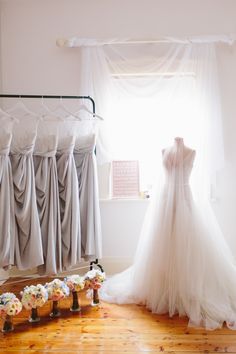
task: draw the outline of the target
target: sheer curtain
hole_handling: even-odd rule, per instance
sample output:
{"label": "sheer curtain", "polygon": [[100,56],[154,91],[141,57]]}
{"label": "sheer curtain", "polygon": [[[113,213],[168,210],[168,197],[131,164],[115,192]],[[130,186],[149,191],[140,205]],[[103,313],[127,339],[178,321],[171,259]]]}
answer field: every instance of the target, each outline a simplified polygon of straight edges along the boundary
{"label": "sheer curtain", "polygon": [[209,195],[209,181],[213,179],[216,171],[222,167],[224,158],[221,122],[221,111],[215,49],[215,43],[154,43],[116,44],[100,45],[95,42],[83,41],[80,50],[81,58],[81,69],[80,82],[81,92],[91,95],[96,101],[98,114],[102,115],[105,119],[100,128],[100,133],[97,145],[98,162],[102,163],[116,159],[139,159],[142,168],[148,175],[146,181],[156,177],[156,173],[160,168],[161,149],[171,144],[175,136],[182,136],[186,144],[198,151],[191,183],[195,186],[196,196],[200,193],[201,197]]}

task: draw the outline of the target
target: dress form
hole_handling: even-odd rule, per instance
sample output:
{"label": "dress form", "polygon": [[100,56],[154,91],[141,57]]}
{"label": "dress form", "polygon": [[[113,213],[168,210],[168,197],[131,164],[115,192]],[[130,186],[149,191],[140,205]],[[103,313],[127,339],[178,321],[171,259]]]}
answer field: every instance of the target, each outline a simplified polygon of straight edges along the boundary
{"label": "dress form", "polygon": [[[173,145],[173,149],[178,150],[182,150],[183,154],[183,157],[187,157],[185,156],[191,152],[195,154],[196,153],[195,150],[192,149],[188,147],[184,144],[184,139],[181,137],[175,137],[174,140]],[[164,155],[164,154],[166,150],[167,149],[163,149],[162,151],[162,155]]]}
{"label": "dress form", "polygon": [[134,260],[132,266],[125,271],[116,275],[105,283],[101,293],[101,298],[106,301],[118,303],[139,303],[144,304],[154,313],[163,314],[168,313],[170,317],[176,314],[189,317],[189,326],[202,327],[210,330],[222,327],[224,321],[230,329],[236,329],[236,265],[232,254],[224,238],[214,214],[207,204],[196,202],[193,198],[189,181],[195,156],[195,150],[186,147],[182,138],[176,137],[171,147],[162,150],[163,158],[163,167],[165,174],[165,180],[158,194],[152,196],[144,221]]}

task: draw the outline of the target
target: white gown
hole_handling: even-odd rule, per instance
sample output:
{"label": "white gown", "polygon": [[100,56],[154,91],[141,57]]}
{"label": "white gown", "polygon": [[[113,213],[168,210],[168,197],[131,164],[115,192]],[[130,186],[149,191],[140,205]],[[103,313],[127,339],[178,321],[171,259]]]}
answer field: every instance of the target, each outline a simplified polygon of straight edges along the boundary
{"label": "white gown", "polygon": [[211,209],[207,207],[199,207],[193,199],[189,184],[189,180],[195,155],[194,151],[177,145],[163,152],[163,162],[165,173],[165,183],[160,194],[153,197],[145,218],[133,265],[125,271],[107,280],[102,287],[100,296],[103,300],[120,304],[129,303],[143,303],[155,313],[162,314],[167,313],[171,316],[176,314],[189,316],[189,326],[200,326],[209,329],[220,328],[225,321],[230,329],[236,329],[236,268],[233,257],[226,243]]}

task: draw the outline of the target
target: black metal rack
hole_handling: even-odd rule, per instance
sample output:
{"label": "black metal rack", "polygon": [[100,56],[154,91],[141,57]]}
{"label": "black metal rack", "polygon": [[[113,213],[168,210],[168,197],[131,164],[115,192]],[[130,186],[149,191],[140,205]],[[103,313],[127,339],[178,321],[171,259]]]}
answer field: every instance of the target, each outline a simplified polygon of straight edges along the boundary
{"label": "black metal rack", "polygon": [[0,94],[0,98],[28,98],[33,99],[37,98],[46,99],[81,99],[90,100],[92,104],[92,109],[94,116],[95,114],[95,102],[93,98],[89,96],[85,96],[61,95],[34,95],[22,94],[24,95],[18,94]]}
{"label": "black metal rack", "polygon": [[[0,98],[14,98],[39,99],[73,99],[77,100],[83,99],[88,100],[91,102],[92,106],[92,110],[94,117],[96,112],[95,107],[95,103],[94,99],[90,96],[64,95],[44,95],[26,94],[0,94]],[[98,263],[98,259],[95,259],[95,261],[91,261],[90,264],[90,270],[94,269],[93,268],[93,265],[96,265],[102,271],[103,271],[103,267]]]}

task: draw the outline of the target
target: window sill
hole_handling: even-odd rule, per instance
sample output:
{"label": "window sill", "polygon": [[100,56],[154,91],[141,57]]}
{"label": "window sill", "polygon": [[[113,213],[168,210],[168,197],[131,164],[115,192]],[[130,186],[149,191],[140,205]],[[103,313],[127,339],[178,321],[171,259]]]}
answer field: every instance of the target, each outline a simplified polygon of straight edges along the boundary
{"label": "window sill", "polygon": [[107,203],[112,202],[110,203],[123,202],[147,202],[151,199],[149,198],[144,198],[138,197],[136,198],[129,197],[125,198],[101,198],[100,201],[101,202]]}

